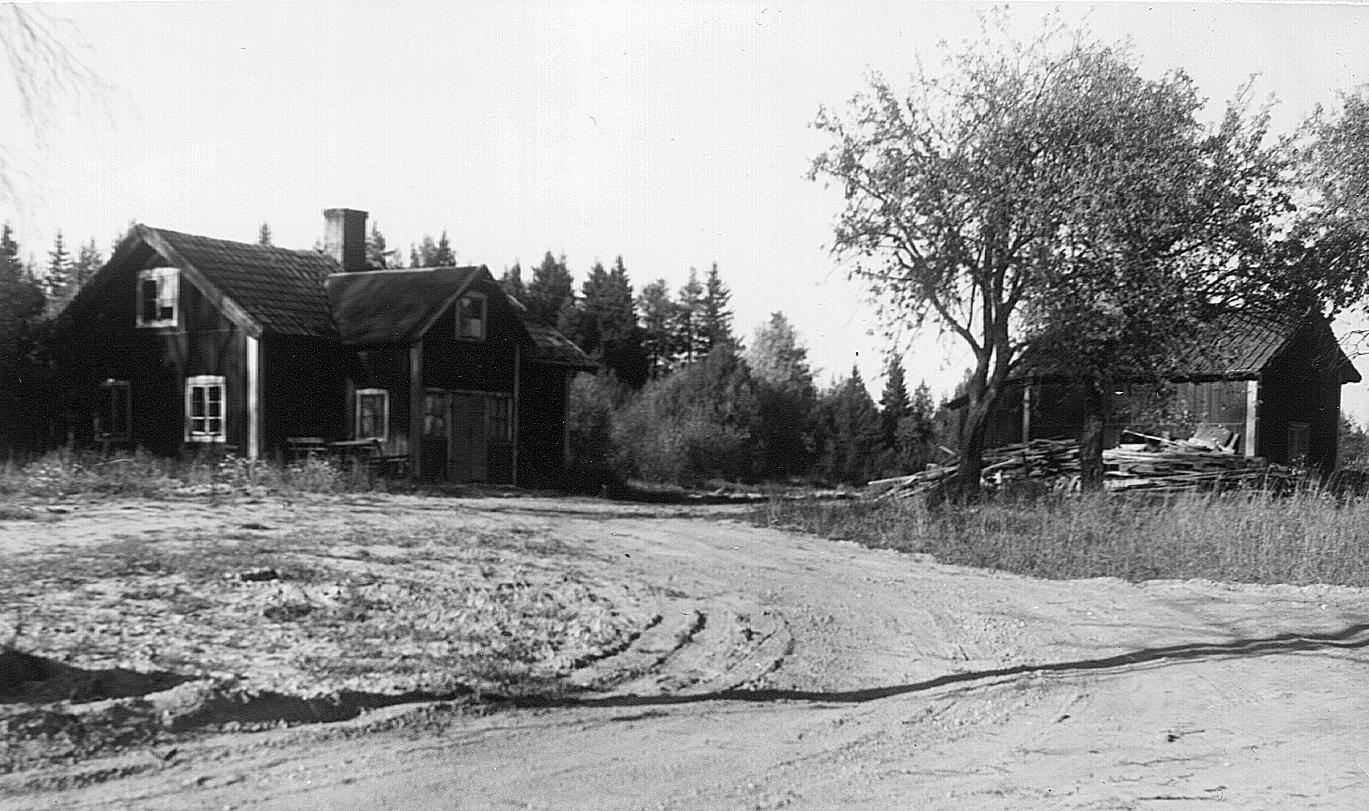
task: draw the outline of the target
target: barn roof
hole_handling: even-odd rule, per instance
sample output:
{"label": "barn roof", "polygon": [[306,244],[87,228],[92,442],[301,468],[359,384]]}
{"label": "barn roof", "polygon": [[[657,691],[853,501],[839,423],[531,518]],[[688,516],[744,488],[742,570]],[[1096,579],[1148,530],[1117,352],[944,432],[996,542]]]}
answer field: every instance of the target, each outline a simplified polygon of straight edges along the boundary
{"label": "barn roof", "polygon": [[170,261],[183,267],[188,265],[244,311],[265,332],[289,335],[333,337],[337,334],[323,288],[325,277],[339,268],[332,258],[314,250],[296,250],[223,240],[140,225],[134,230]]}
{"label": "barn roof", "polygon": [[1319,312],[1313,310],[1298,314],[1260,315],[1232,310],[1221,314],[1215,319],[1217,337],[1211,347],[1196,348],[1180,367],[1185,376],[1196,378],[1255,379],[1267,371],[1285,353],[1297,345],[1306,356],[1297,362],[1328,368],[1336,374],[1341,384],[1361,381],[1361,376],[1337,342],[1328,322]]}
{"label": "barn roof", "polygon": [[489,276],[488,270],[479,266],[437,268],[375,270],[332,274],[326,277],[327,298],[332,308],[342,342],[348,345],[393,345],[413,343],[421,338],[437,319],[474,280],[482,274]]}

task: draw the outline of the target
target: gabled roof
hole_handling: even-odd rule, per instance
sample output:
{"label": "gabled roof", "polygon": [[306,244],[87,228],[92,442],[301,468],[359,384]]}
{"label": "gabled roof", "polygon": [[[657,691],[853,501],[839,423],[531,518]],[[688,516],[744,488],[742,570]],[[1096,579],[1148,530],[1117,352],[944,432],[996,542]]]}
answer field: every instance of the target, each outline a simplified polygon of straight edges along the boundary
{"label": "gabled roof", "polygon": [[333,337],[337,334],[323,287],[327,275],[340,269],[335,260],[317,251],[297,250],[217,239],[138,225],[134,231],[176,266],[195,272],[245,313],[262,332],[290,335]]}
{"label": "gabled roof", "polygon": [[1317,311],[1313,310],[1300,314],[1257,314],[1233,311],[1220,314],[1215,320],[1217,337],[1212,346],[1195,349],[1180,367],[1184,376],[1197,379],[1258,379],[1301,336],[1311,341],[1310,354],[1304,361],[1334,371],[1342,384],[1361,381],[1361,376],[1337,342],[1327,320]]}
{"label": "gabled roof", "polygon": [[[330,274],[326,281],[327,294],[343,343],[347,345],[406,345],[419,340],[448,308],[472,285],[483,282],[492,286],[497,284],[485,266],[381,270]],[[556,330],[540,322],[515,298],[504,296],[527,335],[530,349],[526,357],[529,362],[554,364],[591,371],[599,367],[580,348]]]}
{"label": "gabled roof", "polygon": [[508,300],[513,307],[532,342],[533,346],[528,356],[530,361],[561,365],[576,369],[595,372],[599,367],[581,348],[558,331],[537,321],[523,304],[510,296]]}
{"label": "gabled roof", "polygon": [[376,270],[330,274],[326,279],[326,295],[336,321],[342,342],[347,345],[401,345],[416,342],[430,329],[440,315],[481,275],[492,279],[487,269],[481,266]]}

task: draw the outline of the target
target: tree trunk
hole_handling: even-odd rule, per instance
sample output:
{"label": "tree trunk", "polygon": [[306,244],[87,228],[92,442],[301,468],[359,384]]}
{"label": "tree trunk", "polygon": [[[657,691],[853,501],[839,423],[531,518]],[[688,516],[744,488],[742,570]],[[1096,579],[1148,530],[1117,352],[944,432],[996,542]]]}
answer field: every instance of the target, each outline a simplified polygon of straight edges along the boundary
{"label": "tree trunk", "polygon": [[982,460],[988,421],[992,401],[986,397],[983,401],[968,405],[960,439],[960,456],[955,475],[948,486],[947,499],[957,504],[972,503],[978,500],[982,494],[981,482]]}
{"label": "tree trunk", "polygon": [[1110,408],[1110,386],[1104,381],[1093,380],[1087,383],[1084,400],[1085,412],[1079,435],[1081,475],[1081,487],[1084,492],[1097,492],[1103,489],[1104,470],[1103,465],[1103,450],[1106,427]]}

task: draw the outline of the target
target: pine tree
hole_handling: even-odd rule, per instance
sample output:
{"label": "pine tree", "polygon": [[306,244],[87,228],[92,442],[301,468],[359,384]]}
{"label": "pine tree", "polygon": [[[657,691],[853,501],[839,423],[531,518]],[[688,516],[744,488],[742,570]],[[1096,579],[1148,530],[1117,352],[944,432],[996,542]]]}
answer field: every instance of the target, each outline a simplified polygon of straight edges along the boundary
{"label": "pine tree", "polygon": [[24,264],[19,257],[19,247],[13,236],[12,228],[6,221],[0,228],[0,281],[17,281],[22,280],[24,273]]}
{"label": "pine tree", "polygon": [[271,226],[264,221],[259,228],[258,244],[262,246],[273,246]]}
{"label": "pine tree", "polygon": [[534,270],[532,279],[527,286],[527,306],[534,317],[549,325],[558,325],[563,308],[573,304],[573,281],[563,254],[558,262],[548,250],[541,264]]}
{"label": "pine tree", "polygon": [[516,260],[513,265],[505,269],[500,280],[501,286],[505,293],[526,306],[527,300],[527,292],[521,276],[521,265]]}
{"label": "pine tree", "polygon": [[728,307],[732,293],[721,280],[717,263],[713,262],[705,280],[700,316],[700,330],[704,351],[710,350],[715,346],[724,342],[735,342],[731,327],[733,316]]}
{"label": "pine tree", "polygon": [[71,258],[65,246],[62,232],[58,229],[54,242],[53,249],[48,253],[49,258],[45,280],[47,296],[55,302],[63,302],[67,299],[71,286]]}
{"label": "pine tree", "polygon": [[643,332],[642,343],[647,359],[648,376],[653,378],[666,374],[673,368],[674,328],[676,322],[675,303],[671,300],[668,283],[663,279],[659,279],[644,286],[636,301],[637,308],[640,313]]}
{"label": "pine tree", "polygon": [[888,448],[894,448],[899,422],[910,414],[910,402],[905,380],[905,375],[901,360],[896,354],[890,354],[888,362],[885,386],[881,397],[880,406],[884,445]]}

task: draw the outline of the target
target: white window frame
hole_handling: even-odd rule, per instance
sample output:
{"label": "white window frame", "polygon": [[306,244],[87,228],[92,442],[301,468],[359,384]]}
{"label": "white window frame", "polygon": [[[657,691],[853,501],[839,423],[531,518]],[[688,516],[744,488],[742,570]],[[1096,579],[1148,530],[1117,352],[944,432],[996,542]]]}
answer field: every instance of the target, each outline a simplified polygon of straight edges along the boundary
{"label": "white window frame", "polygon": [[[129,381],[110,378],[101,383],[102,400],[99,412],[100,426],[99,437],[114,440],[127,440],[131,433],[132,410],[131,405],[131,386]],[[113,430],[117,421],[115,411],[118,405],[112,394],[115,390],[122,391],[123,431],[117,432]]]}
{"label": "white window frame", "polygon": [[[477,292],[470,292],[462,294],[457,303],[456,336],[457,340],[478,341],[485,341],[488,331],[488,301],[485,294]],[[481,316],[478,322],[479,326],[478,335],[467,334],[467,326],[468,322],[465,316],[465,312],[468,301],[479,301]]]}
{"label": "white window frame", "polygon": [[[135,292],[136,299],[135,308],[137,326],[149,328],[176,327],[179,323],[178,293],[179,289],[179,271],[175,268],[162,267],[141,270],[138,274]],[[154,281],[157,285],[157,300],[159,314],[164,307],[169,306],[171,310],[170,318],[147,319],[143,310],[143,288],[146,281]]]}
{"label": "white window frame", "polygon": [[[357,389],[354,396],[354,438],[358,440],[367,439],[378,439],[384,441],[388,439],[389,427],[389,390],[380,388]],[[377,435],[362,435],[362,401],[365,396],[381,396],[381,433]]]}
{"label": "white window frame", "polygon": [[[209,443],[226,443],[226,433],[228,412],[225,379],[222,375],[200,375],[186,378],[185,395],[185,438],[186,442]],[[205,420],[205,430],[194,430],[194,391],[197,387],[205,389],[206,414],[199,419]],[[215,418],[209,414],[208,406],[211,401],[208,391],[213,388],[219,388],[219,430],[216,432],[208,430],[208,420]]]}

